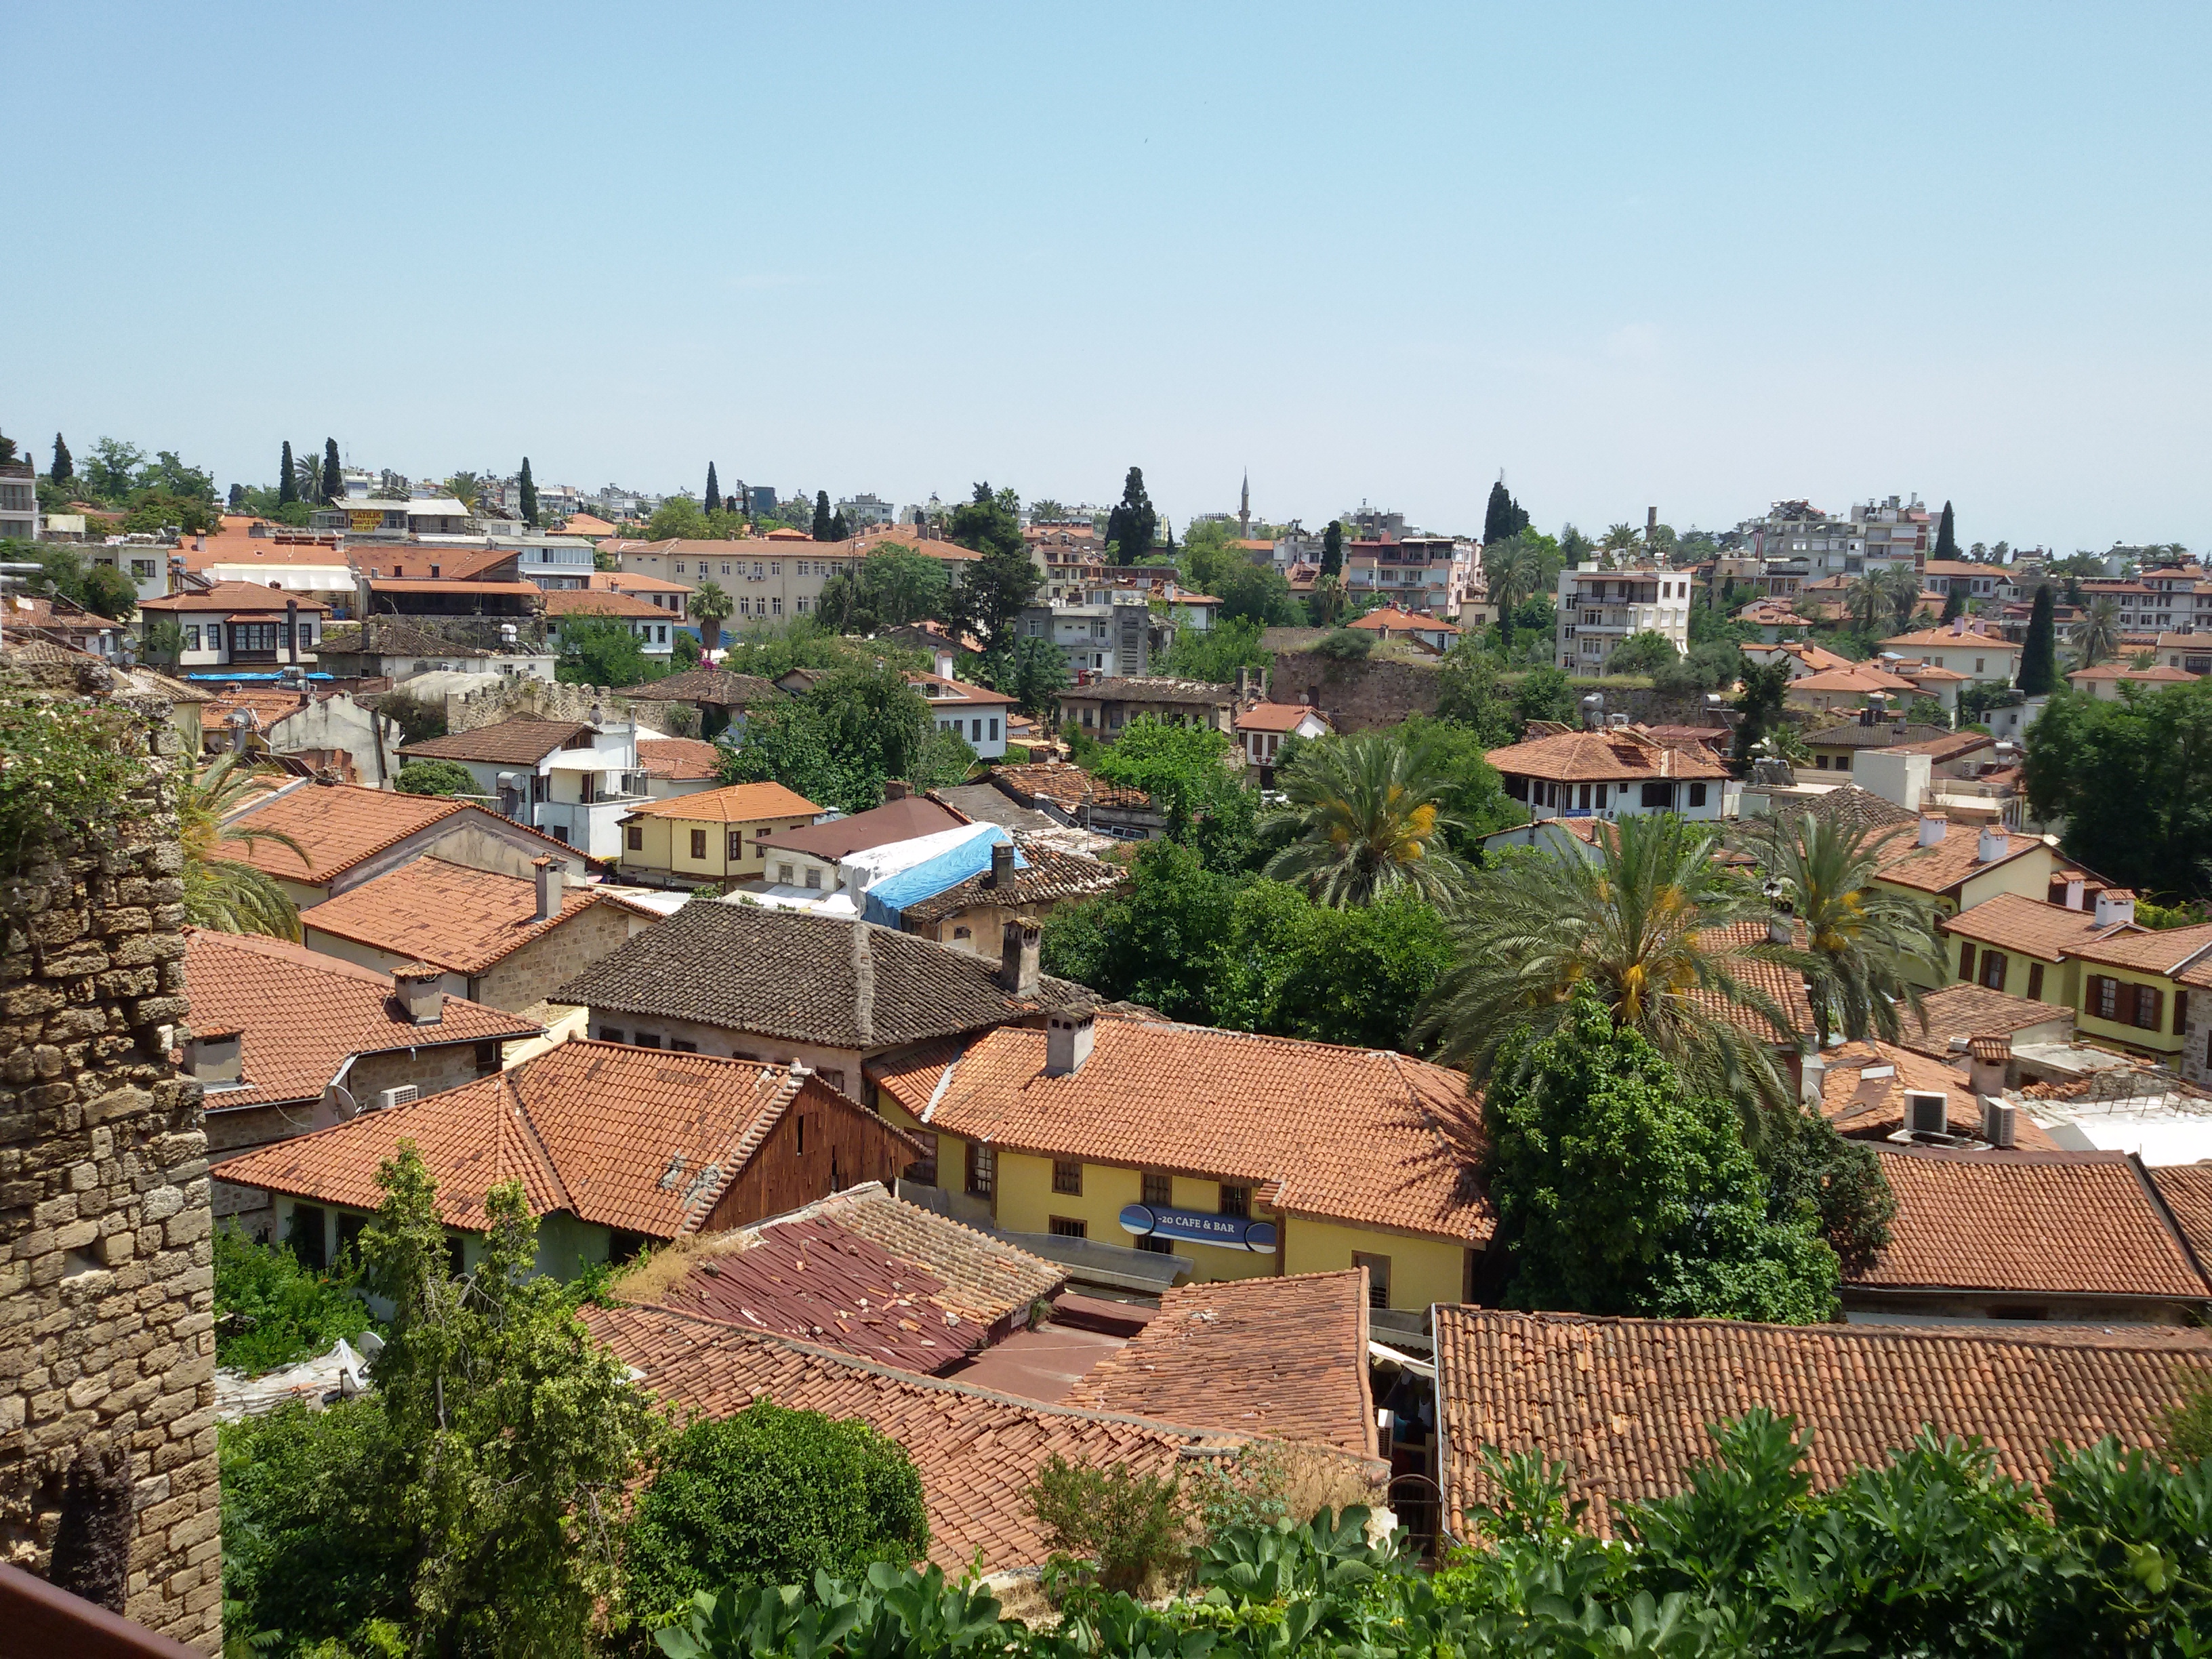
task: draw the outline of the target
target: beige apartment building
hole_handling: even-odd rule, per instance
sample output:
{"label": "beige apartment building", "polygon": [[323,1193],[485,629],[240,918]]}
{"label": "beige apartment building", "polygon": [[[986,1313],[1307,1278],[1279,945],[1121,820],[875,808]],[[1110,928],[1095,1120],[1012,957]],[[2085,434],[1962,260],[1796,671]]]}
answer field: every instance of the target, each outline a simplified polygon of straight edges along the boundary
{"label": "beige apartment building", "polygon": [[980,556],[972,550],[943,540],[921,538],[912,526],[892,526],[842,542],[819,544],[798,532],[779,532],[766,537],[729,541],[678,539],[611,544],[623,573],[662,580],[695,589],[710,579],[732,598],[736,609],[722,627],[738,632],[757,621],[780,622],[814,614],[825,582],[877,550],[915,551],[945,563],[956,584],[962,567]]}

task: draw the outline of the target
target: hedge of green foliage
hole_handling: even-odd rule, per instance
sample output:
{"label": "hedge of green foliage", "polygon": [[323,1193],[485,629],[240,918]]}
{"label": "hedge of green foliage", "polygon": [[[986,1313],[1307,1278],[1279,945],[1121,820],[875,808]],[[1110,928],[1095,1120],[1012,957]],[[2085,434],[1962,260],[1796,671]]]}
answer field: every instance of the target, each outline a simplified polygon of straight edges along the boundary
{"label": "hedge of green foliage", "polygon": [[339,1339],[351,1340],[368,1329],[371,1320],[349,1263],[332,1272],[304,1268],[289,1247],[256,1245],[228,1226],[216,1229],[213,1240],[217,1363],[254,1375],[328,1352]]}
{"label": "hedge of green foliage", "polygon": [[109,706],[13,695],[0,698],[0,872],[21,869],[57,842],[85,836],[95,824],[112,823],[125,796],[143,777],[146,740],[126,712]]}
{"label": "hedge of green foliage", "polygon": [[1364,1510],[1231,1530],[1204,1548],[1193,1565],[1200,1595],[1157,1608],[1085,1586],[1066,1595],[1057,1629],[1033,1631],[1007,1619],[979,1584],[878,1564],[854,1581],[817,1573],[811,1584],[699,1596],[686,1621],[657,1633],[669,1659],[770,1659],[770,1656],[988,1659],[1200,1659],[1201,1655],[1382,1659],[1453,1655],[1632,1656],[1996,1655],[2207,1655],[2212,1645],[2212,1474],[2201,1462],[2174,1467],[2110,1443],[2058,1456],[2041,1492],[1996,1474],[1990,1449],[1927,1435],[1885,1465],[1814,1495],[1790,1423],[1758,1412],[1715,1433],[1717,1454],[1678,1497],[1623,1506],[1620,1540],[1602,1541],[1576,1528],[1559,1471],[1533,1458],[1490,1455],[1490,1484],[1499,1500],[1483,1515],[1484,1535],[1431,1577],[1393,1542],[1370,1544]]}

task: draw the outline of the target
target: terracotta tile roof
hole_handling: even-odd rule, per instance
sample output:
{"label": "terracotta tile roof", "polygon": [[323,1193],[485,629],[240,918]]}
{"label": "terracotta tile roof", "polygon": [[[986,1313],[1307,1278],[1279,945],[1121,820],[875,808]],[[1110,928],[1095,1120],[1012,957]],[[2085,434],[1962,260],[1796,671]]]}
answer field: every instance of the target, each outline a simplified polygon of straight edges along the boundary
{"label": "terracotta tile roof", "polygon": [[[1723,958],[1726,969],[1741,983],[1765,994],[1784,1013],[1792,1032],[1808,1038],[1817,1030],[1802,975],[1782,964],[1742,953],[1769,940],[1765,922],[1754,920],[1700,931],[1698,940],[1705,950]],[[1688,998],[1730,1019],[1759,1042],[1777,1043],[1778,1035],[1765,1019],[1750,1009],[1710,993],[1692,989]],[[1792,921],[1792,932],[1796,949],[1804,949],[1803,925]]]}
{"label": "terracotta tile roof", "polygon": [[2166,929],[2149,929],[2134,926],[2111,932],[2072,952],[2081,960],[2171,975],[2212,949],[2212,923]]}
{"label": "terracotta tile roof", "polygon": [[[513,547],[460,548],[439,548],[434,552],[428,549],[421,550],[437,561],[437,575],[443,580],[476,580],[504,566],[512,567],[505,572],[507,579],[519,580],[520,550]],[[356,548],[357,557],[377,556],[374,550]],[[392,572],[395,577],[404,573],[396,562]]]}
{"label": "terracotta tile roof", "polygon": [[490,764],[515,764],[533,766],[574,739],[593,731],[587,722],[538,720],[525,714],[472,730],[404,744],[398,751],[403,758],[439,758]]}
{"label": "terracotta tile roof", "polygon": [[[2017,894],[1999,894],[1938,923],[1942,932],[1978,943],[2056,963],[2077,954],[2103,934],[2123,924],[2099,927],[2093,911],[2072,909]],[[1965,838],[1970,845],[1974,837],[1970,832]]]}
{"label": "terracotta tile roof", "polygon": [[545,612],[550,617],[596,616],[620,618],[656,620],[664,623],[678,620],[675,612],[622,593],[598,592],[587,589],[550,590],[544,594]]}
{"label": "terracotta tile roof", "polygon": [[2212,1164],[2200,1163],[2195,1164],[2153,1168],[2147,1171],[2160,1199],[2166,1205],[2201,1269],[2212,1273]]}
{"label": "terracotta tile roof", "polygon": [[991,872],[987,870],[937,894],[902,907],[902,918],[926,922],[949,916],[975,905],[988,903],[1012,906],[1054,902],[1066,899],[1094,896],[1115,890],[1128,880],[1127,868],[1079,853],[1060,850],[1035,837],[1017,836],[1015,839],[1028,867],[1016,870],[1010,887],[993,887]]}
{"label": "terracotta tile roof", "polygon": [[869,1075],[929,1127],[1010,1150],[1281,1188],[1270,1204],[1286,1213],[1383,1227],[1475,1245],[1490,1238],[1496,1218],[1475,1178],[1470,1103],[1462,1074],[1404,1056],[1189,1025],[1103,1018],[1094,1024],[1094,1050],[1077,1073],[1045,1077],[1046,1032],[1007,1026],[979,1039],[946,1071],[871,1068]]}
{"label": "terracotta tile roof", "polygon": [[959,812],[920,795],[910,794],[865,811],[800,829],[772,832],[761,837],[764,845],[781,850],[801,853],[834,862],[857,852],[961,827],[968,821]]}
{"label": "terracotta tile roof", "polygon": [[[1878,1140],[1905,1127],[1905,1095],[1908,1091],[1945,1094],[1947,1119],[1951,1133],[1979,1135],[1982,1125],[1980,1105],[1968,1073],[1948,1060],[1874,1040],[1850,1042],[1827,1052],[1822,1081],[1821,1114],[1842,1133],[1853,1139]],[[2057,1144],[2023,1115],[2016,1122],[2017,1142],[2021,1150],[2056,1152]],[[1913,1023],[1908,1012],[1900,1016],[1908,1029]]]}
{"label": "terracotta tile roof", "polygon": [[905,1370],[936,1374],[995,1341],[1003,1322],[1022,1323],[1033,1303],[1054,1294],[1066,1282],[1066,1270],[945,1216],[902,1201],[872,1181],[757,1226],[717,1236],[693,1260],[688,1273],[654,1299],[659,1305],[699,1317],[822,1346]]}
{"label": "terracotta tile roof", "polygon": [[641,738],[635,743],[640,764],[650,778],[672,781],[709,780],[718,776],[720,759],[724,751],[712,741],[672,738],[655,739]]}
{"label": "terracotta tile roof", "polygon": [[[1878,832],[1886,829],[1917,825],[1917,814],[1856,784],[1844,784],[1809,800],[1790,800],[1777,810],[1777,816],[1799,816],[1808,812],[1823,822]],[[1910,835],[1888,838],[1881,844],[1896,848],[1914,838]]]}
{"label": "terracotta tile roof", "polygon": [[600,1010],[692,1019],[722,1028],[849,1049],[874,1049],[940,1036],[980,1030],[1049,1006],[1088,999],[1082,988],[1046,976],[1035,1000],[1013,998],[997,986],[996,963],[879,926],[756,907],[695,902],[594,964],[555,994],[556,1000]]}
{"label": "terracotta tile roof", "polygon": [[235,710],[243,710],[253,717],[249,730],[264,731],[313,704],[313,697],[305,698],[297,691],[242,690],[222,692],[204,701],[201,707],[201,724],[204,733],[228,730],[228,714]]}
{"label": "terracotta tile roof", "polygon": [[535,881],[465,866],[425,855],[301,912],[302,926],[467,975],[481,974],[524,945],[561,925],[594,904],[608,904],[641,915],[658,915],[617,896],[583,886],[567,887],[559,916],[538,921]]}
{"label": "terracotta tile roof", "polygon": [[[688,594],[696,591],[691,585],[639,573],[620,571],[600,571],[596,569],[589,574],[586,591],[627,593],[656,592]],[[663,615],[675,614],[664,610]]]}
{"label": "terracotta tile roof", "polygon": [[757,676],[732,672],[703,663],[693,668],[653,681],[618,690],[615,696],[659,702],[687,702],[705,703],[727,708],[768,704],[787,701],[787,695],[771,681]]}
{"label": "terracotta tile roof", "polygon": [[1729,771],[1701,744],[1677,747],[1654,741],[1628,729],[1600,732],[1573,731],[1538,738],[1487,752],[1486,761],[1501,772],[1565,781],[1644,781],[1674,779],[1714,780],[1728,778]]}
{"label": "terracotta tile roof", "polygon": [[2063,1022],[2070,1030],[2075,1013],[2070,1006],[2030,1000],[1973,984],[1956,983],[1924,994],[1922,1005],[1925,1030],[1908,1012],[1901,1012],[1903,1046],[1941,1059],[1950,1054],[1950,1042],[1984,1034],[2005,1036],[2037,1025]]}
{"label": "terracotta tile roof", "polygon": [[526,581],[452,580],[426,577],[417,578],[372,578],[368,584],[373,593],[410,595],[464,595],[472,597],[511,597],[534,599],[556,597]]}
{"label": "terracotta tile roof", "polygon": [[625,815],[625,821],[647,817],[666,817],[699,822],[751,823],[785,817],[813,817],[825,810],[777,782],[756,782],[733,785],[649,803]]}
{"label": "terracotta tile roof", "polygon": [[1623,1504],[1686,1491],[1692,1468],[1714,1455],[1707,1429],[1759,1406],[1795,1418],[1808,1446],[1804,1466],[1823,1490],[1909,1445],[1923,1426],[1990,1442],[2001,1471],[2019,1480],[2044,1480],[2052,1441],[2084,1447],[2111,1433],[2133,1447],[2162,1444],[2163,1414],[2187,1387],[2189,1370],[2212,1371],[2212,1350],[2201,1334],[2145,1327],[2075,1333],[2056,1328],[2002,1335],[1954,1327],[1886,1325],[1787,1327],[1732,1322],[1607,1319],[1443,1306],[1435,1315],[1443,1483],[1454,1527],[1468,1536],[1467,1505],[1486,1496],[1479,1456],[1486,1443],[1512,1452],[1541,1451],[1566,1463],[1570,1499],[1589,1502],[1585,1524],[1601,1536],[1616,1533]]}
{"label": "terracotta tile roof", "polygon": [[1917,846],[1917,837],[1899,837],[1877,872],[1878,879],[1923,892],[1942,894],[1973,876],[2010,860],[2048,848],[2040,837],[2006,832],[2007,850],[2002,857],[1985,864],[1978,860],[1979,833],[1970,826],[1951,826],[1942,841],[1928,848]]}
{"label": "terracotta tile roof", "polygon": [[563,521],[560,533],[591,537],[605,537],[612,534],[617,527],[605,520],[586,513],[572,514]]}
{"label": "terracotta tile roof", "polygon": [[717,1417],[732,1415],[763,1396],[784,1407],[866,1422],[902,1446],[916,1466],[925,1493],[933,1562],[957,1570],[980,1554],[986,1570],[1041,1565],[1051,1553],[1027,1505],[1025,1492],[1048,1456],[1165,1476],[1194,1450],[1237,1443],[1212,1431],[1038,1403],[870,1364],[832,1351],[690,1318],[663,1310],[586,1308],[581,1315],[592,1334],[644,1375],[641,1385],[663,1401]]}
{"label": "terracotta tile roof", "polygon": [[1234,719],[1235,729],[1240,732],[1285,732],[1291,731],[1310,716],[1327,721],[1318,709],[1310,705],[1260,702],[1241,710]]}
{"label": "terracotta tile roof", "polygon": [[905,676],[908,685],[921,692],[933,708],[942,708],[956,702],[981,707],[1006,707],[1017,702],[1012,696],[975,684],[951,679],[932,673],[911,672]]}
{"label": "terracotta tile roof", "polygon": [[302,615],[326,615],[330,607],[306,594],[296,591],[286,592],[259,584],[240,581],[216,582],[204,590],[192,590],[143,601],[138,608],[162,612],[282,613],[295,603]]}
{"label": "terracotta tile roof", "polygon": [[1986,732],[1960,732],[1889,745],[1899,752],[1927,755],[1933,763],[1942,763],[1984,749],[1995,750],[1996,738]]}
{"label": "terracotta tile roof", "polygon": [[319,655],[356,653],[399,657],[428,657],[453,659],[488,659],[493,653],[482,648],[449,640],[429,630],[416,619],[379,616],[366,623],[332,623],[323,629],[318,645]]}
{"label": "terracotta tile roof", "polygon": [[373,1209],[381,1200],[375,1172],[404,1139],[415,1142],[437,1185],[440,1218],[456,1228],[481,1231],[488,1223],[483,1200],[492,1185],[521,1179],[535,1215],[566,1211],[586,1221],[668,1240],[696,1231],[778,1121],[794,1105],[864,1115],[889,1135],[897,1133],[812,1075],[781,1066],[577,1040],[480,1081],[268,1146],[224,1164],[224,1180],[347,1207]]}
{"label": "terracotta tile roof", "polygon": [[2045,1294],[2100,1294],[2205,1301],[2212,1291],[2153,1200],[2132,1160],[2121,1152],[1966,1152],[1881,1146],[1882,1170],[1899,1203],[1889,1245],[1864,1273],[1847,1282],[1856,1288],[1895,1290],[1945,1288]]}
{"label": "terracotta tile roof", "polygon": [[2144,668],[2136,668],[2118,663],[2105,663],[2094,667],[2069,672],[2066,677],[2069,684],[2112,682],[2156,684],[2191,684],[2201,677],[2169,665],[2159,665]]}
{"label": "terracotta tile roof", "polygon": [[1207,682],[1161,676],[1103,678],[1068,688],[1060,694],[1064,700],[1109,701],[1170,705],[1199,703],[1232,708],[1237,699],[1233,687]]}
{"label": "terracotta tile roof", "polygon": [[1880,693],[1893,696],[1910,696],[1916,689],[1911,682],[1864,663],[1855,663],[1847,667],[1826,669],[1791,680],[1788,691],[1864,695]]}
{"label": "terracotta tile roof", "polygon": [[390,976],[274,939],[187,929],[185,969],[191,1024],[202,1030],[235,1030],[242,1032],[242,1088],[209,1091],[206,1103],[211,1110],[287,1101],[317,1101],[349,1056],[452,1043],[518,1039],[538,1035],[535,1023],[453,996],[446,998],[438,1024],[417,1026],[398,1008]]}
{"label": "terracotta tile roof", "polygon": [[225,855],[273,876],[309,884],[324,885],[337,874],[434,822],[471,809],[465,804],[441,798],[410,796],[355,785],[309,782],[273,793],[227,822],[227,827],[263,829],[283,832],[295,840],[308,854],[305,863],[289,848],[271,841],[226,843]]}
{"label": "terracotta tile roof", "polygon": [[2021,644],[2008,641],[1988,623],[1968,618],[1963,633],[1954,632],[1951,626],[1931,627],[1883,639],[1880,643],[1887,649],[1899,650],[1905,648],[1922,651],[1946,647],[1955,649],[1985,647],[1994,651],[2016,653],[2022,648]]}
{"label": "terracotta tile roof", "polygon": [[1377,631],[1388,629],[1404,631],[1457,634],[1462,631],[1455,625],[1442,619],[1411,613],[1392,606],[1368,611],[1348,625],[1352,629]]}
{"label": "terracotta tile roof", "polygon": [[1151,799],[1141,790],[1106,782],[1071,763],[1053,761],[994,768],[990,781],[1018,802],[1027,805],[1042,799],[1073,815],[1083,803],[1142,811],[1150,809]]}
{"label": "terracotta tile roof", "polygon": [[1096,1365],[1065,1398],[1067,1405],[1182,1421],[1207,1422],[1248,1434],[1328,1445],[1363,1457],[1375,1455],[1374,1405],[1368,1378],[1368,1277],[1363,1267],[1347,1271],[1190,1285],[1163,1292],[1158,1312],[1133,1339]]}

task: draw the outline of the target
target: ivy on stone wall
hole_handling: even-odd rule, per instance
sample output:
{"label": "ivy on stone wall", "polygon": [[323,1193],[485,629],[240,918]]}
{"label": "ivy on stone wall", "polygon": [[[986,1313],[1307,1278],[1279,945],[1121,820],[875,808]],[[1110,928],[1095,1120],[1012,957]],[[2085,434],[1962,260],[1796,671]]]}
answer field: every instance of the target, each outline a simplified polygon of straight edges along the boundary
{"label": "ivy on stone wall", "polygon": [[82,834],[93,824],[113,817],[124,799],[144,777],[143,732],[127,712],[110,707],[16,695],[0,698],[0,867],[11,872],[26,868],[59,838]]}

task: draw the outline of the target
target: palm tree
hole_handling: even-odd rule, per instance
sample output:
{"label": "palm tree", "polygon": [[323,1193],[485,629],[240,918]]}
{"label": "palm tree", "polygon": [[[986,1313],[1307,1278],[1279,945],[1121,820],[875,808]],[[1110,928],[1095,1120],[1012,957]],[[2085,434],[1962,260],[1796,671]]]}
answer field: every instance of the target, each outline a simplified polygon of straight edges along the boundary
{"label": "palm tree", "polygon": [[1869,638],[1878,637],[1894,605],[1882,572],[1869,570],[1862,574],[1846,590],[1844,602],[1847,613],[1856,629]]}
{"label": "palm tree", "polygon": [[2108,594],[2096,596],[2078,627],[2075,636],[2080,667],[2089,668],[2117,654],[2119,647],[2119,629],[2116,599]]}
{"label": "palm tree", "polygon": [[1893,605],[1897,626],[1901,629],[1909,628],[1920,603],[1921,586],[1919,572],[1911,567],[1899,565],[1893,567],[1884,574],[1882,580]]}
{"label": "palm tree", "polygon": [[1766,1048],[1797,1037],[1774,1000],[1738,975],[1741,960],[1717,941],[1720,929],[1765,915],[1764,902],[1714,864],[1715,834],[1670,813],[1626,817],[1607,826],[1592,855],[1515,855],[1470,890],[1452,921],[1456,955],[1414,1028],[1417,1039],[1440,1039],[1439,1057],[1480,1082],[1488,1077],[1504,1040],[1518,1029],[1545,1037],[1565,1018],[1576,986],[1591,985],[1619,1024],[1636,1027],[1693,1086],[1747,1104],[1785,1105],[1790,1096]]}
{"label": "palm tree", "polygon": [[1616,523],[1609,526],[1600,544],[1601,550],[1614,552],[1631,550],[1636,546],[1639,538],[1638,531],[1631,525],[1625,523]]}
{"label": "palm tree", "polygon": [[222,932],[261,933],[295,940],[301,936],[297,907],[276,880],[253,866],[223,855],[226,849],[249,848],[265,840],[284,847],[300,858],[303,871],[311,866],[307,853],[285,832],[226,822],[259,787],[260,769],[246,757],[228,752],[179,785],[178,804],[185,920],[192,925]]}
{"label": "palm tree", "polygon": [[719,645],[720,625],[734,611],[734,599],[715,581],[710,578],[702,581],[694,592],[688,603],[689,612],[700,624],[705,650],[711,652]]}
{"label": "palm tree", "polygon": [[1784,902],[1802,929],[1803,944],[1753,945],[1745,955],[1778,963],[1804,978],[1820,1042],[1824,1048],[1837,1032],[1853,1041],[1875,1036],[1894,1043],[1900,1035],[1899,1001],[1920,1016],[1921,992],[1907,973],[1914,966],[1932,971],[1938,982],[1946,976],[1932,911],[1924,902],[1875,885],[1874,877],[1907,826],[1894,825],[1875,830],[1826,821],[1809,813],[1789,819],[1770,818],[1749,825],[1741,842],[1766,871],[1771,896]]}
{"label": "palm tree", "polygon": [[1497,607],[1501,641],[1510,651],[1513,610],[1534,591],[1539,573],[1535,551],[1524,538],[1516,536],[1482,550],[1482,568],[1490,602]]}
{"label": "palm tree", "polygon": [[451,495],[471,513],[476,512],[484,480],[472,471],[463,471],[452,475],[446,482],[446,487]]}
{"label": "palm tree", "polygon": [[1341,580],[1338,576],[1325,574],[1317,577],[1305,602],[1310,618],[1316,626],[1332,627],[1342,618],[1346,609],[1346,599]]}
{"label": "palm tree", "polygon": [[1466,873],[1464,865],[1442,844],[1445,830],[1467,827],[1446,805],[1446,798],[1456,785],[1431,738],[1406,741],[1371,732],[1311,744],[1281,777],[1288,804],[1261,817],[1262,835],[1295,837],[1272,857],[1264,873],[1273,879],[1304,880],[1316,901],[1335,908],[1365,905],[1393,893],[1407,892],[1437,903],[1454,896]]}

